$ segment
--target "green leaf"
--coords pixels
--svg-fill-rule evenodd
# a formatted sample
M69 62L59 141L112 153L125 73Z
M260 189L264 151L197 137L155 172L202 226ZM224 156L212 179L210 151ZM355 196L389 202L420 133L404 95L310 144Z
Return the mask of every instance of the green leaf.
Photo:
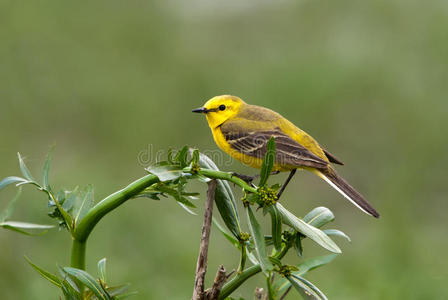
M282 220L281 216L278 211L276 205L272 205L267 208L271 217L272 237L273 242L276 250L279 251L281 250L282 238Z
M0 181L0 190L4 188L6 186L10 184L17 183L25 183L29 181L25 179L20 177L13 176L9 176Z
M282 217L283 223L291 227L305 236L308 237L320 245L324 248L332 252L337 253L341 253L340 249L324 232L317 228L307 223L295 216L290 212L283 207L280 203L276 203L279 212Z
M265 185L271 173L274 164L275 158L275 141L274 137L271 137L267 143L266 148L267 149L266 154L264 158L260 174L260 180L259 185L260 187Z
M24 177L29 181L35 182L35 181L26 165L24 162L23 158L21 157L20 153L16 153L18 154L19 163L21 171Z
M146 168L146 170L150 173L156 175L159 179L162 182L174 180L184 175L182 171L183 167L179 165L175 164L174 165L167 162L160 162Z
M182 149L177 152L174 158L174 161L180 164L181 168L182 169L186 167L188 165L187 158L189 148L188 146L184 146Z
M297 266L300 270L292 273L296 275L299 276L305 275L308 272L314 269L318 268L327 264L334 260L338 255L339 254L328 254L330 255L321 256L308 259Z
M330 236L337 236L342 237L351 242L351 241L350 237L343 232L339 230L335 229L325 229L327 230L323 230L323 232Z
M317 294L307 285L305 284L300 280L296 279L296 278L291 276L287 276L286 278L295 289L300 293L303 298L303 299L310 300L321 300Z
M306 287L306 291L311 294L316 298L312 298L314 299L323 300L327 300L328 298L313 284L304 278L300 276L292 275L293 276L289 277L288 278L289 281L291 277L292 278L302 286L302 290L305 290L304 287ZM294 284L293 285L295 288Z
M65 199L63 203L62 202L62 207L65 211L70 212L73 208L73 207L76 202L79 195L78 188L79 187L76 187L72 190L74 191L64 191L64 195Z
M82 197L77 198L73 208L74 221L75 225L78 224L91 208L93 205L93 187L89 184L85 189L82 194Z
M106 277L106 258L102 258L98 263L98 273L100 278L103 282L107 282Z
M73 286L70 285L67 280L63 280L65 281L62 281L62 285L61 288L64 295L64 299L67 300L84 300L80 292L74 289Z
M246 206L246 210L249 228L254 241L255 248L261 268L267 277L269 276L269 272L273 270L273 266L268 257L266 246L264 240L264 236L260 225L254 215L250 206Z
M189 213L193 215L197 215L197 213L191 210L188 206L183 203L179 201L177 201L177 205L178 204L185 210Z
M192 159L191 164L199 164L199 151L198 149L194 149L192 155Z
M51 147L51 148L48 154L47 155L42 171L42 186L46 189L48 190L49 188L49 184L48 180L49 172L50 167L51 155L53 151L54 147Z
M102 293L102 288L98 282L89 274L86 271L70 267L66 267L62 269L68 274L73 276L83 284L96 295L98 299L103 300L108 300L111 298L106 294Z
M128 284L117 285L119 286L114 286L106 288L106 289L110 296L114 297L117 296L124 294L129 290L130 284L126 283Z
M55 275L45 270L33 263L31 261L28 257L24 256L25 260L44 278L51 282L53 284L57 286L57 287L61 287L62 285L62 281Z
M299 233L297 233L295 238L294 241L294 247L298 256L301 257L303 253L302 240L302 235Z
M303 220L304 221L313 226L319 228L328 223L334 220L334 215L328 208L324 207L319 207L315 208L304 217Z
M12 199L8 205L5 210L3 210L0 214L0 223L4 222L7 219L11 216L13 211L14 211L14 207L16 202L19 198L21 194L22 190L22 189L20 186L16 194L13 199Z
M217 187L215 193L215 202L219 212L226 226L235 237L239 240L241 232L240 222L235 198L233 193L228 182L223 180L217 180ZM209 158L205 155L199 152L199 163L200 167L219 171L215 163Z
M18 232L26 235L33 236L45 234L48 231L46 230L52 228L55 226L49 225L44 225L29 223L13 221L5 221L0 223L0 227ZM27 230L45 230L43 231L38 233L34 233L26 231Z
M241 249L241 246L238 240L232 236L217 222L215 218L212 218L213 222L218 229L230 243L238 249Z

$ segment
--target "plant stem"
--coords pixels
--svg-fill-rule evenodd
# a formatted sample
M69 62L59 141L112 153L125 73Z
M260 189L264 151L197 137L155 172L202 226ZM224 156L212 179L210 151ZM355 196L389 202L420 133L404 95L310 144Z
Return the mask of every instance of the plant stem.
M192 300L200 300L204 299L204 291L205 277L207 269L208 250L211 228L213 209L213 205L215 198L216 180L212 180L208 184L207 199L205 204L203 226L202 224L202 229L200 245L200 249L197 262L196 271L195 282Z
M74 239L73 240L71 254L71 261L70 265L75 268L85 270L85 265L86 245L86 241L81 242ZM74 280L77 286L82 295L84 290L84 285L78 280Z
M202 168L198 170L198 174L199 174L212 179L217 179L226 180L234 183L238 185L245 190L252 193L256 193L257 189L249 185L243 180L241 179L229 172L225 172L208 169ZM189 167L182 170L185 172L191 172L191 168Z
M89 235L95 226L106 214L151 185L159 181L155 175L149 174L135 181L124 188L110 195L94 206L74 229L72 239L71 261L70 266L76 268L85 270L86 244ZM82 291L83 286L79 283L80 290Z
M85 270L85 261L86 245L86 241L82 242L74 239L72 244L71 257L71 267L77 268L80 269Z
M76 225L74 232L74 239L80 242L86 241L89 235L95 226L105 215L145 189L160 180L155 175L149 174L133 182L124 188L106 197L92 208L80 222L80 223Z
M220 294L218 299L220 300L224 299L232 293L248 279L261 271L261 267L259 263L248 268L242 272L238 274L231 280L226 283L223 287ZM290 246L284 246L281 251L274 255L275 258L280 259L284 257L290 248Z

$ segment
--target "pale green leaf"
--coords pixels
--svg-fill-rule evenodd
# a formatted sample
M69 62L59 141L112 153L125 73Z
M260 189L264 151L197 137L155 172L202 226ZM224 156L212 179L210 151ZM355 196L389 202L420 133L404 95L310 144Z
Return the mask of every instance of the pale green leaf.
M261 227L252 211L251 207L247 205L246 210L249 228L254 242L255 247L255 251L257 254L258 260L262 269L266 276L269 276L269 272L273 270L273 266L268 257L267 251L264 239L264 235L262 231Z
M315 227L310 225L304 221L295 216L290 212L283 207L280 203L277 203L278 210L282 217L283 223L291 227L305 236L311 239L326 249L332 252L337 253L341 253L340 249L324 232L319 229Z

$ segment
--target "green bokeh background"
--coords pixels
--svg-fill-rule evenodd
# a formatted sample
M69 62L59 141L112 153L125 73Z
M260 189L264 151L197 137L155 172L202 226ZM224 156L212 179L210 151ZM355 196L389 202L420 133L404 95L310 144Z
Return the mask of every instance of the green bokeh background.
M446 299L448 295L447 187L448 143L446 120L448 116L448 1L383 0L369 1L255 1L174 1L95 1L82 3L71 1L0 1L0 177L19 174L16 151L23 153L32 172L38 175L48 149L55 143L50 182L56 187L69 188L94 184L96 201L144 174L143 166L168 147L178 148L186 144L208 151L218 151L204 118L190 112L213 96L227 93L240 96L248 102L273 108L311 134L347 164L337 169L372 202L383 216L377 221L356 209L318 178L309 173L298 173L284 195L283 204L300 216L316 206L326 206L334 211L337 220L329 227L341 229L351 236L352 244L338 239L344 253L331 264L308 275L331 299ZM158 202L140 199L128 202L102 220L91 235L88 246L88 270L95 274L97 260L107 256L109 276L111 283L130 282L139 293L134 299L187 299L191 297L200 233L204 185L193 185L192 189L201 192L197 217L187 214L171 199ZM70 239L66 233L54 230L42 237L28 237L0 230L0 289L2 299L57 299L59 292L34 272L23 259L24 254L41 266L56 272L56 264L69 264ZM12 219L49 224L45 197L31 188L26 188ZM238 253L213 229L210 249L209 282L221 262L229 269L237 267ZM255 171L222 157L218 162L222 168L251 174ZM264 285L262 278L255 278L235 294L250 298L255 287ZM0 209L13 197L15 190L11 186L0 193ZM323 250L306 240L305 255L326 254ZM299 297L291 292L289 299Z

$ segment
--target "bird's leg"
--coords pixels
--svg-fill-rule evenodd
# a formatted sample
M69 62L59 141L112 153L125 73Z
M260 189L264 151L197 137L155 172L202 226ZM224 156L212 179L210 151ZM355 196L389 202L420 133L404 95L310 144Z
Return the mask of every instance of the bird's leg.
M233 176L237 177L243 180L248 183L252 183L254 179L255 179L261 176L258 174L252 176L248 175L241 174L233 172L232 175ZM280 171L274 171L269 175L275 175L280 173Z
M294 169L289 173L288 177L284 183L281 187L277 195L277 200L279 199L283 192L286 187L292 178L295 174L297 170L298 169Z

